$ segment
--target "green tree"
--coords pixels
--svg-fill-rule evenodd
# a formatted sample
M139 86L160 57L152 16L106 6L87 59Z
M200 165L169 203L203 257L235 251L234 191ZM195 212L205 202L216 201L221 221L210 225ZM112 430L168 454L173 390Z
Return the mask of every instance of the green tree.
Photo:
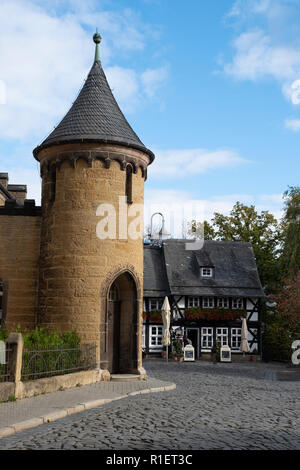
M259 274L261 281L267 292L271 292L280 280L280 270L278 270L278 264L280 237L280 225L273 215L267 211L257 212L254 205L248 206L237 202L228 216L219 213L215 213L211 223L204 221L204 239L208 240L211 239L225 241L242 241L251 243L254 251ZM188 225L188 231L189 235L194 235L197 239L201 234L202 225L193 221Z
M293 341L300 332L300 271L298 274L289 279L284 280L282 286L275 295L269 297L275 302L270 313L267 309L264 315L265 331L263 335L263 351L264 359L270 360L290 360L291 356L291 345Z
M211 240L215 239L215 232L211 224L209 224L206 220L202 223L195 220L191 220L193 221L187 223L187 235L190 237L198 239L203 238L203 235L205 240Z
M284 202L284 214L281 225L282 237L281 270L284 276L296 276L300 269L300 187L291 187L283 194Z

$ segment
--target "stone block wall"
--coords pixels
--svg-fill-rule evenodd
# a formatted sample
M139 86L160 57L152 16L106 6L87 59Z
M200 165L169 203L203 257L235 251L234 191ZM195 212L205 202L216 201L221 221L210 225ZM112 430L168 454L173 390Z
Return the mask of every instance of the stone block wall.
M3 317L5 324L9 329L13 329L19 325L25 328L31 328L35 326L36 317L37 295L38 266L40 243L40 229L41 221L40 216L8 215L9 211L6 211L7 215L0 215L0 279L3 283L4 288L3 303Z
M100 337L106 323L107 296L110 285L118 274L127 270L132 274L137 285L138 295L138 341L141 342L142 320L143 239L120 238L119 229L119 196L125 196L126 162L132 162L134 169L132 177L132 198L134 203L143 205L145 168L148 162L148 156L137 150L116 146L85 144L70 145L46 148L39 155L43 177L42 204L43 208L39 286L39 306L38 321L43 325L68 330L75 328L84 342L96 343L100 349ZM101 218L97 213L98 206L103 203L110 204L115 208L117 235L116 239L99 239L97 235L97 225ZM133 205L125 204L129 212ZM129 222L133 220L134 216L127 218ZM141 347L139 353L141 361Z

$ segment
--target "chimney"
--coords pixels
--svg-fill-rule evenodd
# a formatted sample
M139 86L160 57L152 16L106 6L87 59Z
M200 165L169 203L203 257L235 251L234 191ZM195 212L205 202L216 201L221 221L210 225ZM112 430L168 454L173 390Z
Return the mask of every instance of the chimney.
M8 183L9 178L8 177L8 173L0 173L0 184L2 184L6 189L8 185Z
M24 204L24 200L26 199L27 193L27 185L9 184L7 185L7 189L12 196L19 202L22 204Z

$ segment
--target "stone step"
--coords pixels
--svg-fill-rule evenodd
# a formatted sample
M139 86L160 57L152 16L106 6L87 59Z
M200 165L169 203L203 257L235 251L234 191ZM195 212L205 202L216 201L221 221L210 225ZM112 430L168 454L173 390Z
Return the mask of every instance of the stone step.
M112 381L123 381L121 382L135 381L140 380L140 375L132 374L111 374L110 379Z

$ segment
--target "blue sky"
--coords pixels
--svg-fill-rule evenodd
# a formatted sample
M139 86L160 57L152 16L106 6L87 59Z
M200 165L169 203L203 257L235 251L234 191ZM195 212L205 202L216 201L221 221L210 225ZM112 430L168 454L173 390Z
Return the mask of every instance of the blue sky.
M163 204L202 203L204 217L209 219L215 211L228 213L237 200L249 204L255 204L258 210L268 210L279 217L282 209L282 194L288 186L299 185L300 101L300 0L149 0L92 0L84 2L77 0L0 0L0 171L9 171L11 183L28 183L29 196L39 201L40 185L37 165L32 156L32 149L44 139L71 106L92 64L94 52L92 35L97 26L102 36L101 57L104 70L115 95L128 120L145 145L156 153L156 160L150 168L145 188L146 207L152 212Z

